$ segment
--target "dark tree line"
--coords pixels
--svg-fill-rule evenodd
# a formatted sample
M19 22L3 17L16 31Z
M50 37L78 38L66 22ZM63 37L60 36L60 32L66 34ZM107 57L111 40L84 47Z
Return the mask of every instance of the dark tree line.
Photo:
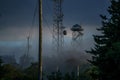
M1 59L0 57L0 80L38 80L38 63L31 63L31 66L25 69L22 69L17 67L10 64L4 64Z

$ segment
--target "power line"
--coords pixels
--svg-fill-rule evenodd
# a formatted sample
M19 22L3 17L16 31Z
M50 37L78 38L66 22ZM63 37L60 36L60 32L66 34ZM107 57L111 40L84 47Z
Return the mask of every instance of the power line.
M35 22L35 18L38 11L38 1L36 1L36 3L33 15L32 19L32 23L29 29L28 35L29 37L32 36L33 27Z
M47 21L51 19L49 18L50 16L52 16L52 13L51 12L53 11L51 9L49 5L48 0L45 0L45 2L46 4L44 4L44 14L43 14L43 19L45 23L47 28L49 29L50 32L52 34L52 28L50 27L52 24L50 25L50 21ZM48 17L49 16L49 17ZM49 22L49 23L48 22Z
M51 8L52 8L50 5L50 3L48 3L48 0L43 0L45 1L43 5L44 7L43 13L48 15L48 13L51 17L52 16L52 12L51 14L52 10ZM45 11L47 12L44 12Z
M43 19L46 24L46 26L49 30L52 35L52 30L49 25L47 20L43 14Z

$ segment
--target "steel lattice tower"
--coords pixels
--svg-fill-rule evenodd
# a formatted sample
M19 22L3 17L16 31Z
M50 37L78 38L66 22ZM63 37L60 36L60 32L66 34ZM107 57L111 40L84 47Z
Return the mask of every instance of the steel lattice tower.
M62 6L63 0L53 0L54 4L54 9L53 22L53 41L54 49L59 53L61 53L62 49L63 51L64 38L63 29L64 31L63 22L63 17Z

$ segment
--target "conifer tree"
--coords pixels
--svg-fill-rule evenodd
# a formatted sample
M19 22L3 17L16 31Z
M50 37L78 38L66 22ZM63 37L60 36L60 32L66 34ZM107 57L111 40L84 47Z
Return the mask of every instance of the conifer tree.
M91 54L92 54L92 60L89 60L90 64L91 63L98 68L99 69L97 69L99 73L98 76L98 80L120 80L119 73L120 75L120 43L119 45L120 41L120 0L111 0L111 6L108 7L108 10L109 16L100 15L100 16L102 19L102 27L96 30L103 32L102 33L101 35L94 35L93 38L94 36L94 40L96 43L94 49L93 47L90 51L86 51Z

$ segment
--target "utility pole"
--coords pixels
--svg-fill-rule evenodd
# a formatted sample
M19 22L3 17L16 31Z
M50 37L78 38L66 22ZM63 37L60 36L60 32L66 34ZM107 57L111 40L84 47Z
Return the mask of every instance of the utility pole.
M42 80L43 79L42 74L42 0L39 0L39 61L38 59L39 63L39 76L38 74L39 80Z
M61 52L63 48L64 40L64 36L63 32L65 27L63 27L63 17L62 6L63 0L53 0L54 4L54 9L53 22L53 45L56 52L61 53Z

